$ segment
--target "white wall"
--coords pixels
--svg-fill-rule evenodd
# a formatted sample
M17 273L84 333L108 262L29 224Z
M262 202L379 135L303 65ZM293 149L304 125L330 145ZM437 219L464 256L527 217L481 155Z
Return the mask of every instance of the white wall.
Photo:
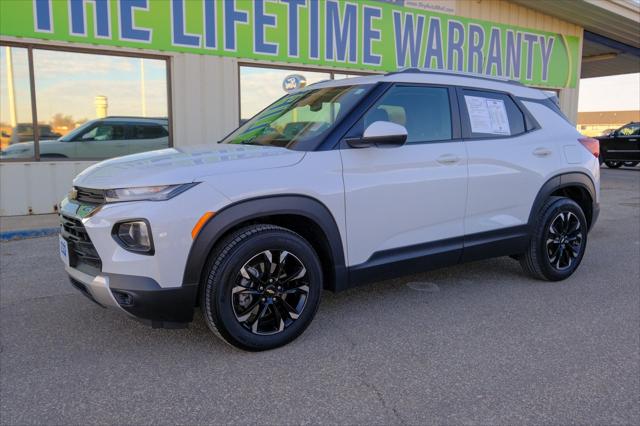
M173 138L175 147L194 145L204 143L213 143L227 134L238 125L239 108L238 85L238 67L236 59L200 55L175 53L171 55L172 88ZM53 213L56 205L71 189L73 177L95 162L87 161L66 161L64 162L22 162L0 163L0 216Z
M57 204L71 190L71 181L76 175L94 163L83 161L70 161L66 162L39 162L17 163L0 163L0 216L53 213Z

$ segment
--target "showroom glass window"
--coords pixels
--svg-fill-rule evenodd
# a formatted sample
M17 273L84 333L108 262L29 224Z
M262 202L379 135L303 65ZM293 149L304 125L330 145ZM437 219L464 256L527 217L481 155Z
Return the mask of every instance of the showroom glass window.
M265 67L242 65L240 67L240 125L246 123L249 119L280 98L288 93L283 89L283 83L286 78L293 75L298 75L304 77L307 85L326 80L335 79L341 79L361 76L365 74L351 73L334 73L330 71L322 72L312 71L305 69L300 69Z
M283 96L287 94L283 87L283 83L286 77L293 75L302 75L306 80L307 85L317 82L331 79L330 73L295 70L296 69L269 68L246 66L240 66L240 124L244 124L249 119L268 106Z
M3 53L9 48L12 52L31 51L33 75L29 75L28 54L20 64L20 55L15 53L11 56L13 71L7 66L6 53L2 54L2 88L2 114L3 142L0 160L39 159L43 161L67 160L98 160L169 147L170 143L169 104L167 86L167 62L164 58L123 56L99 53L44 49L36 47L14 47L2 46ZM37 118L38 133L34 134L29 87L35 91L34 114ZM17 104L16 109L11 102L12 86ZM17 110L16 119L11 115L13 110ZM13 83L6 75L13 74ZM21 83L16 77L22 78L26 83Z
M26 142L33 141L34 134L28 60L28 50L24 48L4 46L0 46L0 152L6 149L11 145L15 145ZM14 153L16 159L28 160L34 158L33 142L30 148L26 146ZM48 127L43 125L40 129L40 134L47 135L52 130Z

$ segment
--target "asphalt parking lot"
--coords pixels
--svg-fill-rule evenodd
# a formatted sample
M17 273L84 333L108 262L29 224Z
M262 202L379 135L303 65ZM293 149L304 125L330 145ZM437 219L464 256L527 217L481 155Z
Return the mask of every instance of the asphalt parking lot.
M154 330L89 302L70 286L57 255L57 238L51 237L0 243L0 339L0 423L5 424L199 424L208 423L479 424L640 424L640 168L614 170L602 169L602 213L590 236L584 261L575 275L561 283L538 282L523 276L518 263L508 258L484 261L376 284L338 294L324 293L317 317L303 336L285 348L263 353L248 353L236 350L214 337L199 316L188 330Z

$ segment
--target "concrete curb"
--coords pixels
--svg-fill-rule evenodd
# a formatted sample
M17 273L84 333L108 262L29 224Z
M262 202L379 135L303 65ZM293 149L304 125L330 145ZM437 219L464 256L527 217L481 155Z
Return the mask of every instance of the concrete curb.
M51 228L42 228L23 230L16 230L12 231L0 232L0 241L8 241L49 236L56 235L60 232L58 227L53 227Z

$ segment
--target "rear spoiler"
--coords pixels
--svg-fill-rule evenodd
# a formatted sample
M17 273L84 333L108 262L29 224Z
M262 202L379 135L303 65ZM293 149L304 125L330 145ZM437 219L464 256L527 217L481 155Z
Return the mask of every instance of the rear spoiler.
M559 99L556 92L554 91L546 90L542 90L542 91L548 99L550 99L555 105L559 107Z

